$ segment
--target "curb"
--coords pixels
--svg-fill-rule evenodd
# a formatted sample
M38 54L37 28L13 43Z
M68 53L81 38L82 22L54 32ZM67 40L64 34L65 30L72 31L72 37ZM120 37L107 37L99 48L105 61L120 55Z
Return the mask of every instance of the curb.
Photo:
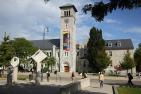
M112 86L113 92L113 94L119 94L117 88L118 87L120 87L118 85L114 85Z

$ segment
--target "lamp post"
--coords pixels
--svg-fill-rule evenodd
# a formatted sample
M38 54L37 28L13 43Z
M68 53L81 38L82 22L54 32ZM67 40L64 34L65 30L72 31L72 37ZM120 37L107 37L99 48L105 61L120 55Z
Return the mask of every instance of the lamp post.
M49 27L45 26L43 34L43 49L41 50L45 50L45 33L48 32L48 28ZM43 81L43 65L42 63L41 70L41 81Z

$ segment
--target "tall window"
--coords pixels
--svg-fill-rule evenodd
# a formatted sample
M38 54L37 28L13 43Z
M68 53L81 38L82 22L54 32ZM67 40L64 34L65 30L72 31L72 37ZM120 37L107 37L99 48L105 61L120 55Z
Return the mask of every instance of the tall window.
M52 54L50 51L50 56L51 58Z
M79 56L79 52L77 52L77 56Z
M117 43L117 47L121 47L121 42L119 40Z
M58 56L59 58L60 54L58 51Z
M65 17L70 16L70 10L68 11L64 11L64 15Z
M65 52L65 56L68 56L68 52Z

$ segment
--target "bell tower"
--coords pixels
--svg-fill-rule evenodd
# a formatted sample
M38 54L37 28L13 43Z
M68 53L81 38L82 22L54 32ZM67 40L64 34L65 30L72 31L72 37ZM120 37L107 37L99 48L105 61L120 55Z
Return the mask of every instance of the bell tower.
M61 14L61 25L60 40L60 71L63 72L75 72L76 70L76 15L75 15L77 11L77 10L74 5L69 4L65 4L67 5L60 6Z

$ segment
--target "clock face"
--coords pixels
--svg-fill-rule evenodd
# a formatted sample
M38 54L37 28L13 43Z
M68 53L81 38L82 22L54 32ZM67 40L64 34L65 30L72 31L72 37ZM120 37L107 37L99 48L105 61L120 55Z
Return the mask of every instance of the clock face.
M67 23L69 22L69 19L65 19L64 22Z

